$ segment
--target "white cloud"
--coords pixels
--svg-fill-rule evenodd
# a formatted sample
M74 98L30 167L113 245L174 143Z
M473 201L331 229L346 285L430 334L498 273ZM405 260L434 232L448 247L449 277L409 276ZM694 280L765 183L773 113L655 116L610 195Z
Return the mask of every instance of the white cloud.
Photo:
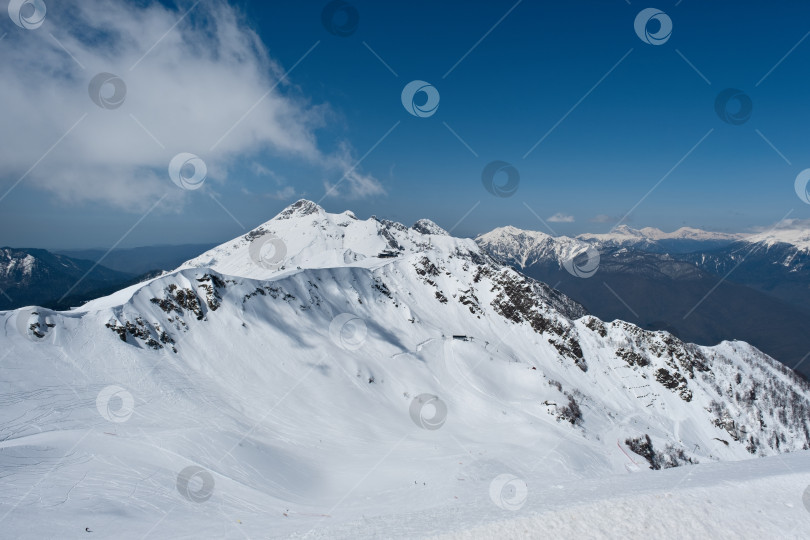
M249 169L256 177L261 178L264 186L272 183L275 187L271 187L269 191L264 191L255 193L246 188L241 189L243 194L251 196L256 196L284 201L299 197L304 195L303 191L299 192L292 186L286 178L258 162L254 162L250 165Z
M588 221L595 223L617 223L621 221L626 222L631 222L633 221L632 217L628 216L621 217L617 216L612 216L604 214L599 214Z
M208 164L209 182L226 182L229 170L255 152L266 152L283 159L295 159L316 167L333 177L346 171L352 162L353 150L345 143L336 153L321 151L314 131L323 126L330 109L325 105L312 105L285 80L269 93L286 69L269 56L263 43L235 9L217 0L203 1L172 30L182 14L155 3L143 9L118 1L74 0L48 10L45 25L34 31L16 30L5 37L0 67L1 157L5 172L2 193L38 161L24 181L69 202L99 202L132 211L142 211L167 192L178 200L184 193L173 186L165 171L170 159L181 151L199 155ZM93 104L88 93L89 81L100 72L114 73L126 83L126 97L122 107L108 111ZM348 173L344 192L351 197L383 192L378 180L355 170ZM51 151L47 150L75 125Z
M275 177L275 173L260 163L254 161L250 166L251 172L256 176L270 176Z
M751 227L750 230L755 233L759 233L778 230L801 231L806 231L810 230L810 219L788 218L780 221L775 224L767 226L759 226Z
M547 219L547 221L555 223L573 223L575 220L573 216L561 213L557 213Z
M291 186L285 186L273 192L268 192L262 195L268 198L279 200L289 200L296 196L296 190Z
M354 157L350 147L343 142L338 152L331 156L330 161L333 167L345 171L342 177L334 182L324 181L324 187L328 196L342 196L351 199L355 199L385 194L385 190L376 179L370 175L360 173L356 165L357 161Z

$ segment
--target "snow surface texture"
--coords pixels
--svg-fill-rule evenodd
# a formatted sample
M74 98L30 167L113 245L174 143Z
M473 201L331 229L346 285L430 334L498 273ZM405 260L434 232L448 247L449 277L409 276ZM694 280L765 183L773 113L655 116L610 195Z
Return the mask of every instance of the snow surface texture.
M698 534L805 537L810 533L810 516L801 499L810 477L809 388L792 373L744 342L726 342L714 347L688 346L664 332L647 332L624 322L602 323L565 296L491 260L472 240L454 238L426 219L411 227L372 218L363 222L350 213L328 214L310 201L299 201L265 224L186 263L177 270L64 313L34 307L0 313L2 389L0 413L0 530L13 538L86 537L86 527L97 537L258 538L415 537L449 533L467 537L538 537L553 529L559 536L618 536L648 531L668 535Z

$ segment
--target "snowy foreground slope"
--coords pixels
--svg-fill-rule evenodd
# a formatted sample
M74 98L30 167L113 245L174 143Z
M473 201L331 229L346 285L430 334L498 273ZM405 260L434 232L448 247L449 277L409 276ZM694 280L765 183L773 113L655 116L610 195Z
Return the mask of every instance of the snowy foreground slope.
M189 262L175 271L64 313L32 308L0 313L0 529L4 537L43 538L106 537L271 538L404 537L456 534L462 537L619 536L646 531L675 536L694 534L806 537L810 532L810 514L801 500L810 478L810 388L786 369L744 342L727 342L712 348L687 345L665 333L646 332L624 322L603 323L560 293L495 263L471 240L452 238L429 220L408 227L374 219L360 221L350 213L328 214L311 202L301 200L264 225Z

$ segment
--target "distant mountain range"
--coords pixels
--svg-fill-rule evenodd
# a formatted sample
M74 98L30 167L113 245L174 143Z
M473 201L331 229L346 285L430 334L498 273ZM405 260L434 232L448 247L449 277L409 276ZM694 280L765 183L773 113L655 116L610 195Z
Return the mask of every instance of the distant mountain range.
M77 259L39 249L26 249L0 248L0 288L3 292L0 296L0 309L11 309L28 305L43 305L56 307L62 297L67 294L73 298L81 297L97 290L120 286L135 277L131 273L118 271L102 266L94 266L93 261Z
M105 256L108 250L98 249L72 250L58 250L54 252L73 258L89 260L95 262L103 259L103 264L108 268L135 275L157 270L169 271L177 267L183 262L217 245L210 242L210 244L192 244L153 246L119 249L114 250Z
M671 233L667 233L656 228L647 227L640 229L634 229L622 224L609 233L595 234L588 233L577 236L577 239L594 244L615 247L631 247L651 252L672 253L684 253L701 249L710 249L714 247L722 247L745 238L745 234L739 234L712 232L686 227L681 228Z
M0 248L0 310L13 309L30 305L36 305L56 309L65 309L82 304L91 299L106 295L123 288L177 267L184 261L201 252L210 248L212 244L199 245L157 246L114 250L108 253L102 249L74 250L53 252L42 249ZM104 264L96 264L99 260Z
M786 228L755 235L716 233L686 228L670 233L650 228L638 230L623 226L608 234L585 234L574 238L550 236L541 232L502 227L480 236L475 240L487 252L531 277L548 283L581 303L592 313L606 320L621 319L633 322L644 328L667 330L683 339L707 345L730 339L745 340L791 367L799 364L799 371L810 376L810 362L804 360L810 352L810 334L805 330L810 314L810 245L807 229L792 229L787 222ZM589 248L598 256L596 272L587 280L566 270L574 257L585 257Z

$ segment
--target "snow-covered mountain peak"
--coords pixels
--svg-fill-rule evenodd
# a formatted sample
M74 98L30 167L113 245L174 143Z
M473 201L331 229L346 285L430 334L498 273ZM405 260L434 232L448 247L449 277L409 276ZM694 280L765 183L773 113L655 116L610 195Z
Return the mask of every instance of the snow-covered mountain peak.
M476 242L487 252L502 260L512 261L522 269L541 260L554 260L561 264L587 248L587 244L580 240L564 236L554 237L539 231L532 231L519 229L512 226L497 228L476 238Z
M761 243L769 247L780 244L787 244L793 246L799 251L810 252L810 221L806 220L787 219L778 226L768 231L757 233L747 237L745 240L750 243Z
M629 226L625 224L623 224L614 228L611 232L617 235L633 237L645 237L648 235L654 235L657 233L663 233L660 230L652 227L646 227L642 229L636 229Z
M497 228L489 232L478 236L478 239L487 242L494 242L499 240L514 239L530 240L534 242L541 242L554 237L540 231L536 231L520 229L513 226L510 225Z
M701 229L690 227L682 227L671 233L664 233L659 239L683 239L707 241L727 241L731 242L745 238L746 235L741 233L729 233L714 231L708 231Z
M475 242L469 239L454 238L430 220L419 220L411 229L399 223L373 217L362 221L349 211L338 214L329 213L311 201L301 200L288 207L275 217L242 236L220 245L183 264L181 268L209 268L224 274L264 280L280 273L287 273L309 268L329 268L349 265L371 268L390 263L393 259L431 251L446 256L459 253L484 258Z
M283 210L276 216L272 219L281 220L308 216L314 214L324 215L326 213L324 209L314 202L304 199L300 199Z
M410 228L422 234L428 235L445 236L450 236L448 232L432 221L428 219L420 219Z

